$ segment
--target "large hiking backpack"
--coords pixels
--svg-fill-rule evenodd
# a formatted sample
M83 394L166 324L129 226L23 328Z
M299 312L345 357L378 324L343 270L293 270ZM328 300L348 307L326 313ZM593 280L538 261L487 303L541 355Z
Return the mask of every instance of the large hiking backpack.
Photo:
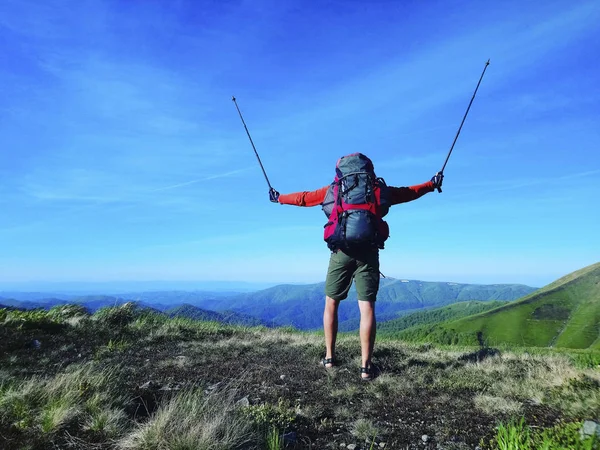
M335 179L328 189L322 208L329 220L325 226L324 239L332 251L340 250L345 251L358 251L373 248L384 249L384 243L389 235L389 229L387 224L382 218L389 210L388 192L384 180L376 177L371 159L360 153L355 153L340 158L337 163Z

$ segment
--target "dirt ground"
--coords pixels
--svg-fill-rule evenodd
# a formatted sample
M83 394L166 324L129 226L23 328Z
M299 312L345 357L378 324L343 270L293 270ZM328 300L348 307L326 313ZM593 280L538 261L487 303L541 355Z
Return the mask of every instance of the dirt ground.
M345 337L339 341L336 368L327 370L319 363L322 353L322 338L318 336L269 330L220 331L203 334L182 332L176 337L150 337L120 329L76 329L65 328L23 329L5 327L0 329L0 370L4 379L23 379L33 376L50 377L72 365L92 361L103 367L118 367L122 388L131 400L126 412L133 422L144 422L165 399L186 388L199 387L209 391L219 386L235 386L237 396L252 405L283 402L296 411L296 418L289 428L286 448L307 449L343 448L354 443L357 449L375 447L393 449L473 449L492 438L499 421L509 419L501 414L493 416L482 413L474 406L474 395L485 391L486 386L440 390L433 381L450 370L459 370L482 355L474 353L432 361L418 357L429 347L405 347L391 343L377 343L374 357L378 370L378 377L369 383L360 380L358 362L359 348L357 336ZM562 419L561 411L522 399L524 415L528 424L540 427L552 426ZM4 426L0 431L0 448L38 448L30 435ZM110 442L90 442L84 434L65 440L59 435L48 448L74 448L79 438L89 448L113 448ZM360 439L353 427L358 419L366 419L377 432L369 442ZM107 343L112 340L123 344L118 350L107 350Z

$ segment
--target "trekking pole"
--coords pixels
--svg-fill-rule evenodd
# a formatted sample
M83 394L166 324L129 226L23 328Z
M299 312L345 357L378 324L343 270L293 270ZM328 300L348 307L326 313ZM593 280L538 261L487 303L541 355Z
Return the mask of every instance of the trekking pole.
M442 168L439 173L443 175L444 170L458 138L471 106L474 100L480 84L487 68L490 63L490 59L486 62L482 73L466 111L450 149ZM441 187L437 187L438 192L442 193Z
M236 98L232 95L232 100L234 103L241 119L247 134L259 163L265 178L269 187L269 191L270 193L274 190L271 185L268 178L260 158L258 154L250 134L247 127L237 103Z

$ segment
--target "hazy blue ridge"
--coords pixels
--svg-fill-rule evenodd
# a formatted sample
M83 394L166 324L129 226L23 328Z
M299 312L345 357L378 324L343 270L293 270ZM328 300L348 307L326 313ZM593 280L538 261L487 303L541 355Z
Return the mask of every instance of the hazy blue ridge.
M171 317L183 317L196 320L209 321L214 321L222 323L240 325L253 326L266 325L261 320L255 317L230 311L217 312L204 309L188 304L184 304L179 306L165 310L164 313Z
M116 281L114 282L0 282L0 297L6 292L23 293L45 293L46 297L50 296L57 297L100 294L121 296L132 293L167 291L205 291L229 293L244 292L250 292L268 288L277 284L272 282L223 281Z
M50 298L64 300L74 300L87 298L97 296L124 298L131 300L153 303L177 304L190 303L201 301L203 302L222 297L231 297L239 294L243 291L212 291L192 290L188 291L182 290L162 290L158 291L136 291L121 293L106 291L100 294L91 292L76 294L70 294L50 292L16 291L0 291L0 298L8 298L13 300L28 301L45 301Z
M222 314L226 311L244 317L251 317L268 326L291 326L305 330L321 328L324 299L324 282L311 284L284 284L253 292L243 293L232 293L208 291L180 291L133 292L123 295L99 295L71 296L64 298L47 295L47 298L39 298L44 294L36 293L22 293L21 299L2 300L10 306L25 308L49 308L57 304L79 303L92 312L104 306L112 306L131 301L163 311L182 305L187 305ZM412 312L443 306L467 300L489 301L498 300L512 301L531 293L537 289L526 285L510 284L480 285L443 282L429 282L414 280L400 280L387 278L382 279L376 307L379 322L395 319ZM347 299L341 303L339 311L340 330L352 330L358 327L359 312L356 305L357 295L353 286Z
M376 306L376 311L380 322L399 317L404 312L439 307L466 300L490 301L495 300L512 301L534 292L536 288L523 285L512 284L478 285L441 282L427 282L415 280L398 280L389 278L382 280ZM324 298L324 282L305 286L289 285L276 286L262 291L240 295L230 300L229 307L233 310L261 318L272 325L291 325L300 329L317 329L322 327L322 318ZM359 311L356 305L357 297L354 287L350 292L347 300L341 303L339 311L340 329L348 331L358 328ZM230 299L222 298L218 304L217 310Z
M51 298L53 299L68 300L73 299L77 297L77 295L64 294L53 292L22 291L0 291L0 299L6 299L22 301L37 301Z
M19 300L12 298L3 298L1 300L3 305L16 308L25 309L36 309L40 308L44 309L48 309L56 305L75 303L76 302L57 298L42 298L38 300L31 301L25 300Z

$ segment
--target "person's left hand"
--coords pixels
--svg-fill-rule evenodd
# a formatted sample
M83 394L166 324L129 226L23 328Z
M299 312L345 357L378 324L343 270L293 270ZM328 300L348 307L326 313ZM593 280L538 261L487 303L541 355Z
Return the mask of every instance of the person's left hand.
M270 201L274 203L278 203L278 199L280 195L278 191L277 192L274 188L270 188L269 193L269 197Z

